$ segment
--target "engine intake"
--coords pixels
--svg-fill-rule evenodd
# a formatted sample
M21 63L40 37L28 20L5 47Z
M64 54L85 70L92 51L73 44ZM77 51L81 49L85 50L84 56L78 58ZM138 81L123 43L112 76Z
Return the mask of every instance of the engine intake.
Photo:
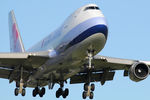
M149 76L150 71L149 66L144 63L140 62L136 62L138 63L134 63L129 70L129 76L131 80L137 82L141 81L145 79Z

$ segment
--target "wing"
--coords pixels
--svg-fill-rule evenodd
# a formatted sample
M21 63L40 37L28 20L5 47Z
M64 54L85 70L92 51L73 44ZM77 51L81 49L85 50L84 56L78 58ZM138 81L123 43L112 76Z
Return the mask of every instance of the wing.
M24 77L26 77L35 69L39 67L44 63L45 63L46 60L49 59L49 55L48 57L49 52L37 52L33 53L0 53L0 78L3 78L11 80L11 81L16 80L18 79L16 78L20 76L17 75L21 75L17 73L20 73L20 66L23 66L25 75Z
M149 70L150 62L148 61L144 61L134 60L124 59L109 57L104 56L96 55L92 61L92 62L94 65L94 69L92 71L91 78L90 82L100 81L102 85L107 81L113 80L114 74L115 74L115 70L124 70L124 76L128 76L129 75L129 71L131 68L132 66L132 71L130 72L132 76L130 76L130 80L131 78L132 80L137 82L142 80L146 78L149 74ZM87 72L86 70L82 70L79 74L72 77L71 78L70 84L71 82L71 84L80 83L86 83L88 78L86 77L88 77ZM145 76L140 79L137 79L140 77L134 77L137 76L132 73L135 73L135 69L140 65L142 65L141 69L142 68L147 69Z
M125 70L129 68L130 66L136 62L140 62L138 60L134 60L124 59L116 58L103 56L97 55L95 56L94 57L93 62L96 69L97 70L105 69L114 70Z

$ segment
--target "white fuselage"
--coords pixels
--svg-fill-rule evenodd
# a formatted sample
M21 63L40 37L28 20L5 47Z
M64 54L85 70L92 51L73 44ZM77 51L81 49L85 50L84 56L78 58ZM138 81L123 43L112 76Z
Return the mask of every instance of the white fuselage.
M39 42L34 46L27 51L33 52L38 51L50 51L50 58L53 56L54 59L49 60L39 68L37 72L33 74L33 78L36 79L42 76L43 77L49 77L49 74L53 72L56 76L55 75L56 78L60 78L60 76L57 77L57 70L69 70L69 72L62 75L64 76L62 80L66 79L80 71L81 66L84 62L83 61L87 56L87 50L90 49L95 50L94 55L101 51L103 48L106 42L108 33L108 29L106 21L104 16L98 7L94 4L90 4L80 8L70 15L64 23L55 31Z
M94 4L91 4L84 6L75 11L73 14L71 14L59 28L46 37L31 48L27 51L38 51L53 50L57 50L62 47L66 45L72 41L74 39L85 31L95 26L100 25L105 28L107 28L107 24L105 20L104 16L100 10L92 9L88 9L86 10L87 7L96 7L98 6ZM102 29L101 29L103 31L108 29ZM107 33L102 33L105 34L107 35ZM87 38L86 36L85 38Z

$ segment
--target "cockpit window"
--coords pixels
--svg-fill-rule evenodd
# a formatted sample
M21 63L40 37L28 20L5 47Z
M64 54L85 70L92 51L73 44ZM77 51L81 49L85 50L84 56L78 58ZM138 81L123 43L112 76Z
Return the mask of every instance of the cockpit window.
M99 10L99 7L96 7L94 8Z
M99 7L95 6L88 6L90 7L86 7L84 11L92 9L90 10L99 10Z

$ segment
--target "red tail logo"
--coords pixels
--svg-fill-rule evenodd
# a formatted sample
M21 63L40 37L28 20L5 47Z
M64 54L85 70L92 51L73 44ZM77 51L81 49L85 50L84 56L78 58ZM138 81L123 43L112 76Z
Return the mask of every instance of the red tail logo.
M12 29L13 36L14 40L14 48L16 48L18 37L18 33L17 28L15 23L14 22Z

